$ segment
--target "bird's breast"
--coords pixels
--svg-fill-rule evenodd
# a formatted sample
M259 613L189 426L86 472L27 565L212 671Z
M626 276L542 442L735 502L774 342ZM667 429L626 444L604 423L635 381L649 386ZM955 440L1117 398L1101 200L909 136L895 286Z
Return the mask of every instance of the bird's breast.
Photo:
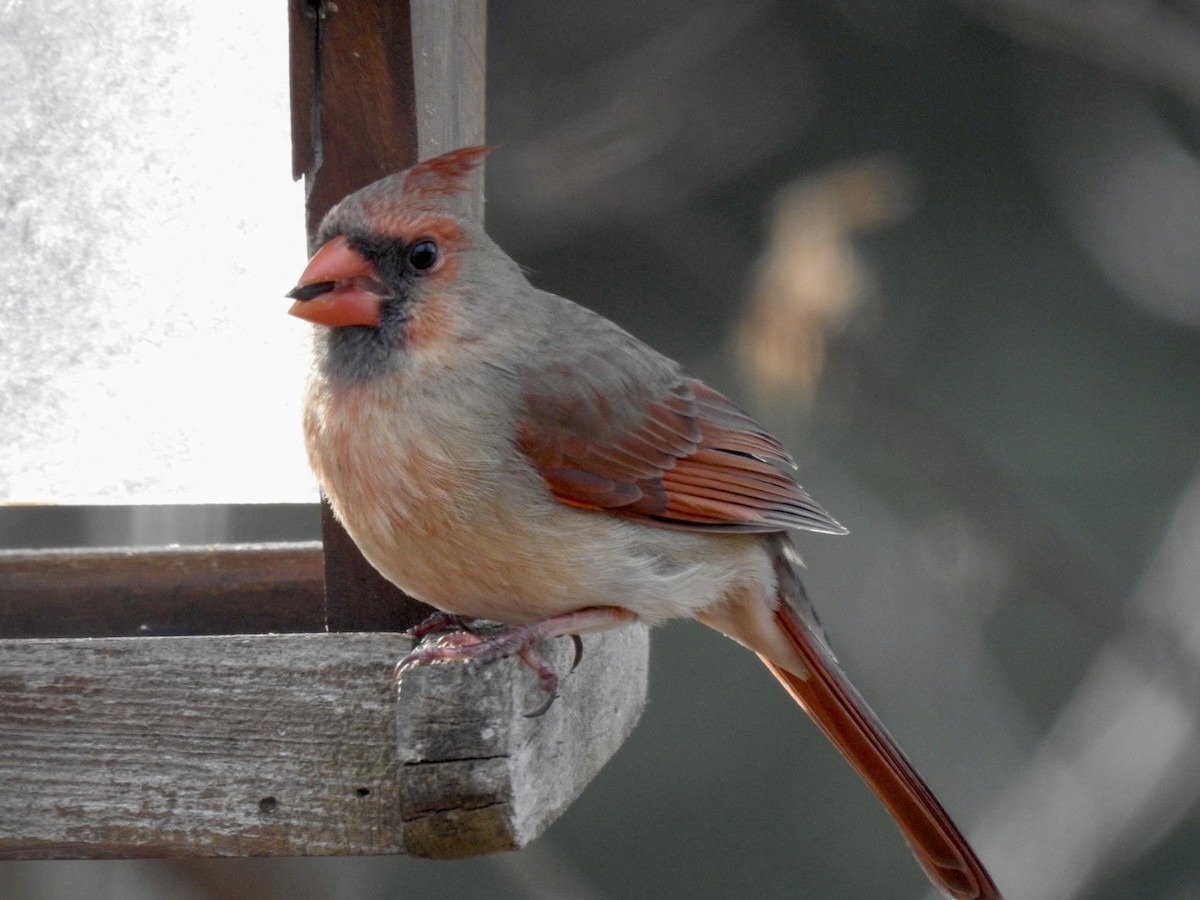
M579 603L571 598L569 560L546 553L535 533L545 524L547 508L557 506L496 422L461 401L404 390L401 382L360 384L336 389L317 383L310 390L305 419L305 437L311 464L339 520L371 564L406 592L441 609L463 615L504 620L535 618L560 610L553 607ZM549 591L529 582L533 576L554 586Z

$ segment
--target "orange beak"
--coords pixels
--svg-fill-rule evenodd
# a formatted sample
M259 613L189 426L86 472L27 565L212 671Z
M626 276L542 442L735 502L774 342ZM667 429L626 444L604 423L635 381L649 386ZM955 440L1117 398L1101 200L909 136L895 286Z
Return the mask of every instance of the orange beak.
M375 266L352 247L345 236L338 236L325 243L311 258L296 287L285 295L296 301L289 310L290 314L314 323L334 328L349 326L378 326L381 321L381 299L386 290L378 280Z

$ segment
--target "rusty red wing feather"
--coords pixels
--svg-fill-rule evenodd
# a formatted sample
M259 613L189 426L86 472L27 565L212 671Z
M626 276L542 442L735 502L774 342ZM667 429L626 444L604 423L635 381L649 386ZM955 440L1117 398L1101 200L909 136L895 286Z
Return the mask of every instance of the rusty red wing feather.
M773 531L796 527L835 533L845 531L792 480L793 461L781 445L719 393L700 382L682 378L664 398L642 403L640 417L622 430L615 422L611 404L598 402L586 385L575 395L565 388L571 380L563 379L555 396L527 396L526 415L518 422L517 443L542 476L554 496L569 505L613 512L667 527L737 531Z

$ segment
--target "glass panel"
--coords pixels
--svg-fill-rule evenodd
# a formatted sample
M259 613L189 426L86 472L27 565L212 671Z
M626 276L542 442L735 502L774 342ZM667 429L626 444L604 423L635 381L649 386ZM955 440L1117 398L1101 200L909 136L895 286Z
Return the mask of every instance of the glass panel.
M304 463L298 423L308 328L286 316L286 292L304 264L303 189L290 179L286 14L277 4L209 4L171 0L149 4L102 0L84 5L20 1L0 7L0 203L0 470L0 501L65 503L270 502L313 500L316 492Z

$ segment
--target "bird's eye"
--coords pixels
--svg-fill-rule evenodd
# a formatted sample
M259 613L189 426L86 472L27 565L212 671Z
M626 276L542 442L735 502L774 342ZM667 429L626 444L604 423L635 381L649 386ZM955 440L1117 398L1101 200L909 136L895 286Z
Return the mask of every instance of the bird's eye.
M430 240L421 240L411 246L408 253L408 260L412 267L419 271L429 270L438 260L438 248L436 243Z

